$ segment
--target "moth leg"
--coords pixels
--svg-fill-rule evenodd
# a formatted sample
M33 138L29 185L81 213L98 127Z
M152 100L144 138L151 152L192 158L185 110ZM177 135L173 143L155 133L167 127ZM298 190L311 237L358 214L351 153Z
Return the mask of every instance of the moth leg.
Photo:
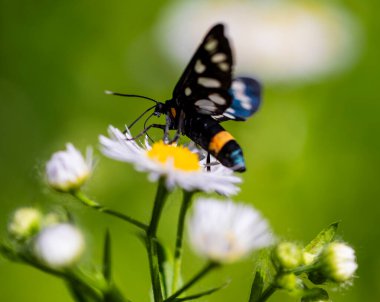
M208 169L206 170L209 171L212 169L209 169L209 167L216 166L220 164L221 163L216 162L218 161L211 162L211 158L210 160L209 157L208 158L207 156L206 163L204 166ZM208 153L208 156L209 156L210 153Z
M175 143L179 140L180 136L180 135L183 131L182 130L185 118L185 113L181 109L178 123L178 127L173 139L168 143L170 144Z
M162 129L165 130L166 126L167 125L155 124L151 124L142 131L137 135L131 138L127 139L128 141L131 140L135 140L142 136L143 135L152 128Z
M164 130L164 136L163 140L165 143L169 143L170 139L169 138L169 129L171 121L170 117L167 114L166 117L166 122Z
M207 169L206 167L207 171L207 172L211 172L211 163L210 165L211 157L210 152L208 152L207 155L206 163Z

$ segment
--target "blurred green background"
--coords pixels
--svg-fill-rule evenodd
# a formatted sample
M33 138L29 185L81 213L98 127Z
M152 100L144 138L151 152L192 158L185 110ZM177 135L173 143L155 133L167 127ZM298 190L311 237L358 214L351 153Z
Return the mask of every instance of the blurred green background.
M0 0L0 136L1 140L0 157L0 211L1 235L4 236L9 215L19 206L35 205L48 210L62 203L75 213L79 224L86 233L89 248L84 262L100 264L103 232L110 227L114 244L115 279L126 295L134 301L148 301L149 278L145 252L132 227L84 208L68 197L56 194L46 188L43 178L44 164L55 150L63 149L66 142L71 142L83 150L88 145L97 146L98 134L105 134L109 123L119 127L129 122L149 105L143 100L130 100L104 95L102 90L109 89L122 92L140 93L163 101L170 98L171 92L184 66L172 66L158 49L152 32L159 21L161 10L170 2L165 0L111 1L58 1ZM339 234L356 249L359 265L354 285L346 291L339 290L332 293L333 301L380 301L379 214L379 151L380 109L378 80L380 76L379 63L380 24L378 15L380 1L336 1L355 15L362 29L361 52L355 64L342 73L302 85L265 85L264 104L257 116L245 124L227 123L226 127L237 137L245 152L248 170L243 176L242 192L234 199L252 203L268 218L276 233L281 237L305 243L330 222L341 221ZM98 153L96 171L86 190L88 194L104 204L143 220L148 220L156 185L148 182L145 175L134 171L131 166L106 159ZM0 259L0 301L72 301L61 281L28 267ZM232 282L228 288L203 301L247 301L254 259L248 259L209 276L197 287L204 289L232 277ZM172 242L180 192L175 192L170 199L160 229L161 236L168 244ZM185 253L185 277L189 278L204 262L187 249ZM271 301L294 301L283 294L277 293Z

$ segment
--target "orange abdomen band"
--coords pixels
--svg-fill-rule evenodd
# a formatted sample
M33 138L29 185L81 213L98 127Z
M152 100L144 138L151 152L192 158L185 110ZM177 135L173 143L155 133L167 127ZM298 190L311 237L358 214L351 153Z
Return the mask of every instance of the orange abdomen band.
M221 131L212 137L208 147L208 149L216 154L220 153L219 152L227 142L228 142L235 139L234 138L229 132L225 131Z

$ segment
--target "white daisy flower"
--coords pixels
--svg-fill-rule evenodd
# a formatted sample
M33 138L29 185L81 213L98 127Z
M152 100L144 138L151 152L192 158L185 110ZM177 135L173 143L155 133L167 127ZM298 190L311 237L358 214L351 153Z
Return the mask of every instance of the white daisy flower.
M260 1L230 0L195 0L191 1L175 1L164 12L157 33L157 41L171 60L175 60L176 65L186 64L206 32L216 23L222 22L226 24L232 47L236 54L236 72L253 75L258 77L266 83L275 82L308 81L340 69L349 65L356 56L360 43L358 26L352 16L341 7L324 2Z
M50 267L55 268L67 267L76 262L82 254L84 249L84 239L82 233L77 228L70 224L66 223L60 223L47 227L40 232L36 238L34 244L34 253L39 260Z
M358 267L358 265L356 261L355 250L351 247L344 243L338 242L333 242L326 247L321 256L321 260L323 265L323 270L328 278L334 281L339 283L347 281L353 278L355 272Z
M195 251L199 254L213 261L227 263L233 262L245 256L251 251L266 247L273 243L273 238L267 222L253 207L240 203L235 203L231 201L221 201L213 199L207 199L201 198L196 201L193 212L190 218L188 230L190 241Z
M131 138L130 133L123 134L120 130L110 126L109 131L110 138L104 136L100 136L101 151L107 156L113 159L134 164L136 170L140 171L147 172L151 181L155 181L164 176L166 187L170 190L177 186L182 188L187 191L217 192L224 195L229 195L236 194L240 189L235 185L241 182L241 178L234 175L232 170L221 166L213 169L211 173L204 170L199 160L198 155L192 152L187 147L163 144L162 140L151 145L146 141L144 147L140 146L135 140L127 140Z
M66 151L59 151L53 154L51 158L46 165L46 169L47 181L50 186L58 191L67 192L78 189L82 186L89 177L92 171L92 150L89 148L85 159L80 152L71 144L69 142L66 146Z

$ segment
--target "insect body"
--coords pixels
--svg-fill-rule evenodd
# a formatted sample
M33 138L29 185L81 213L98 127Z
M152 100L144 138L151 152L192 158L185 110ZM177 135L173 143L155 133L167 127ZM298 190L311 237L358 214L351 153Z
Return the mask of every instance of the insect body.
M232 80L233 57L229 43L224 34L224 28L223 24L216 24L207 34L190 61L175 87L171 99L163 103L157 102L153 115L166 114L166 125L153 124L144 129L137 137L145 133L152 127L165 129L164 140L168 142L168 130L176 130L176 135L171 141L177 141L181 134L185 135L211 154L222 164L238 172L242 172L246 170L242 149L230 133L221 126L220 122L230 120L244 121L259 108L261 96L261 86L256 80L246 77L239 77Z
M186 135L196 143L209 152L225 166L229 167L236 171L241 172L245 172L245 164L242 149L230 133L225 130L217 121L210 117L198 115L185 119L184 127L184 134Z
M174 90L172 99L167 101L164 106L157 106L156 111L167 114L168 118L169 128L177 130L177 134L184 134L211 154L224 165L236 171L241 172L245 171L245 164L242 149L230 133L225 130L220 124L221 121L230 120L244 120L253 114L259 107L261 92L260 84L254 79L243 77L232 80L232 74L233 60L230 45L224 34L224 28L223 24L217 24L208 33L190 61Z

